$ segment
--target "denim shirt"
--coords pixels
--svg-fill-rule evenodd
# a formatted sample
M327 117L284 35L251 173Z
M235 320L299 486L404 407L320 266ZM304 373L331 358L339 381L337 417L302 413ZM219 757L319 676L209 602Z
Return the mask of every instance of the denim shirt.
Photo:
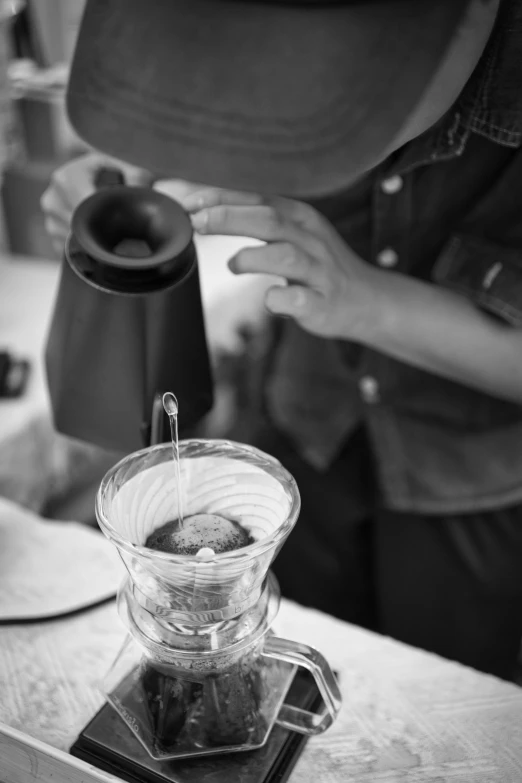
M456 291L508 328L522 327L522 4L517 0L503 0L493 34L474 73L453 109L433 128L397 152L344 193L316 204L359 256L390 274L398 272ZM382 505L392 509L424 513L463 513L494 508L522 501L522 407L430 373L354 343L324 339L306 333L289 319L281 321L267 377L265 405L271 419L290 439L302 457L320 471L328 470L355 429L364 425L373 449Z

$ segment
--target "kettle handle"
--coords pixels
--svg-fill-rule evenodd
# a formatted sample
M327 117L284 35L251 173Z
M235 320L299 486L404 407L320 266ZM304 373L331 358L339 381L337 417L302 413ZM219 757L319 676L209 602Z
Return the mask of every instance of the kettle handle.
M320 734L331 726L340 710L342 703L342 697L335 677L328 663L322 654L314 648L302 643L275 636L268 636L265 640L262 654L267 657L287 662L308 670L313 677L324 702L325 712L315 713L287 704L283 704L276 719L278 725L302 734L311 735Z

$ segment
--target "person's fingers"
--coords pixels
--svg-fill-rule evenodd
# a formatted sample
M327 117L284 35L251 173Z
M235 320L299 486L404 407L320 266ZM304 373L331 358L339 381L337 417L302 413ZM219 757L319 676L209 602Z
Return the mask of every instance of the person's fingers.
M298 321L301 321L311 317L320 304L322 299L321 295L307 287L296 285L290 285L286 286L275 286L269 289L266 295L265 304L268 310L273 314L291 317Z
M265 206L278 212L287 219L314 230L320 226L324 225L324 219L315 209L306 203L282 197L261 195L256 193L223 189L217 188L201 187L195 189L182 199L182 204L188 213L196 213L206 209L221 206Z
M303 283L312 287L319 285L321 271L319 265L305 252L294 245L286 242L267 244L260 247L249 247L243 248L231 258L228 265L234 274L255 273L274 275L283 277L290 281Z
M140 186L150 184L151 178L149 173L135 166L95 153L90 153L74 159L56 169L53 173L48 187L44 193L41 200L42 209L47 212L70 217L77 205L95 191L96 173L103 168L116 168L122 172L125 183L129 185Z
M265 203L263 197L258 194L214 188L200 188L185 195L181 202L186 211L190 213L195 213L207 208L230 205L235 206L261 205Z
M178 202L186 209L184 201L188 199L195 193L202 190L204 186L198 183L193 183L177 179L170 179L166 180L158 180L154 182L153 189L166 195Z
M52 219L56 222L49 221L49 227L56 227L56 223L65 223L69 225L72 215L77 205L96 190L93 183L93 166L92 156L82 156L82 158L76 159L60 167L53 172L48 186L42 195L40 202L41 208L46 218Z
M205 209L190 216L193 226L198 233L223 235L244 236L268 242L289 242L301 248L311 256L320 261L328 260L328 253L325 242L317 235L307 232L304 227L287 218L280 210L272 206L227 206L221 205Z
M40 206L46 218L53 218L60 221L69 221L72 213L72 209L69 203L65 202L61 191L50 185L44 192L40 199Z
M54 243L57 243L62 249L69 232L70 222L51 216L45 218L45 228Z
M47 217L45 221L45 228L51 240L51 243L56 257L61 257L63 253L66 239L69 232L69 224L51 217Z
M74 160L56 169L51 178L49 189L53 191L55 200L60 202L71 212L75 209L77 205L95 191L94 178L94 174L96 170L94 162L91 158L84 160Z
M98 153L88 153L72 160L54 170L49 183L40 200L41 209L45 217L46 227L54 243L62 247L68 232L73 213L78 205L95 191L96 174L102 168L116 168L120 170L126 184L143 186L151 183L152 179L149 173L137 167Z

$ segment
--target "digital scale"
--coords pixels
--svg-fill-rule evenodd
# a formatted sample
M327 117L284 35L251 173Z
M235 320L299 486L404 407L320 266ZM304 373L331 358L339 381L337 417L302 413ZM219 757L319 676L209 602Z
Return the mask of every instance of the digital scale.
M289 776L306 743L307 736L274 726L264 747L251 751L214 755L168 761L157 761L152 759L119 715L109 704L105 704L85 728L70 750L71 754L130 783L283 783ZM285 701L306 710L319 711L322 700L312 677L302 670L297 671Z

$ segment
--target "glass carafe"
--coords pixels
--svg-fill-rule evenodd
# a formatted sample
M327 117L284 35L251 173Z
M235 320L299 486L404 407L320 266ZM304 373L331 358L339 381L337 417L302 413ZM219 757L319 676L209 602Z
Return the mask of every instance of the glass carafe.
M277 460L252 447L226 441L190 440L179 443L183 517L210 512L241 523L254 541L248 546L202 560L195 555L175 555L144 547L149 534L177 516L177 483L170 444L162 444L131 454L108 472L99 489L96 506L98 520L104 533L117 547L129 574L118 593L118 610L130 633L105 680L106 697L154 759L165 759L213 753L249 750L264 745L275 723L305 734L319 734L331 725L341 705L340 693L329 665L317 649L275 636L270 629L279 607L279 589L269 567L296 522L301 502L295 481ZM319 715L283 703L298 665L310 671L323 698L324 709Z

